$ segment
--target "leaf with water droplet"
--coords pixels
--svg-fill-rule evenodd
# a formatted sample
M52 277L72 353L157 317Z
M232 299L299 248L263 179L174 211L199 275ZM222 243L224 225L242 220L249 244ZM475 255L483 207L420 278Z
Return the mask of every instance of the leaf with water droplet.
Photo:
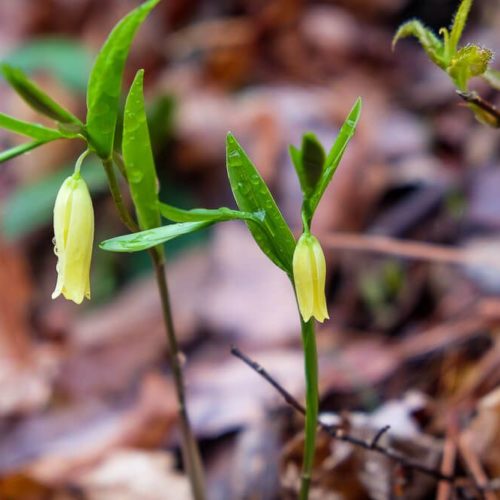
M148 0L132 11L115 26L98 55L90 75L87 94L87 105L88 109L86 126L91 143L100 157L106 159L111 157L117 120L124 67L132 41L137 30L149 13L160 0Z
M314 213L341 160L343 155L350 140L354 135L361 112L361 98L358 98L341 128L335 141L327 156L323 170L320 178L313 193L305 205L303 209L310 221Z
M247 220L262 224L263 218L262 212L255 213L251 213L234 210L225 207L221 207L217 209L208 209L200 208L189 210L181 209L164 203L160 203L159 207L162 216L174 222L200 222L204 221L209 222L220 222L232 220Z
M255 240L265 254L279 267L289 274L292 275L292 259L295 246L295 240L291 231L275 202L266 184L255 167L233 135L229 133L226 140L226 159L229 181L237 204L241 211L246 212L263 214L262 224L247 219L246 223Z
M144 70L138 71L128 94L125 107L122 146L125 169L140 228L149 229L160 226L161 222L158 203L156 170L151 145L146 116L143 93L143 84Z
M120 252L136 252L150 249L180 236L188 234L210 226L213 222L186 222L159 227L140 232L125 235L106 240L100 243L100 248L107 251Z

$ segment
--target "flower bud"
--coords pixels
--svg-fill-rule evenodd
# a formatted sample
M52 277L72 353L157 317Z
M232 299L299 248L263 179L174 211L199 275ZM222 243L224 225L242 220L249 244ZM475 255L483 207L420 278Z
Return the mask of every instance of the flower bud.
M78 172L64 181L58 193L55 204L54 213L55 252L58 258L58 262L56 267L58 275L56 287L52 295L53 300L62 293L65 298L79 304L83 301L84 296L90 300L90 265L92 253L94 229L94 216L91 198L86 184Z
M309 233L303 233L296 245L293 257L293 273L298 304L300 312L304 321L308 321L312 317L321 322L330 317L326 308L325 287L326 266L325 259L320 243L314 236Z

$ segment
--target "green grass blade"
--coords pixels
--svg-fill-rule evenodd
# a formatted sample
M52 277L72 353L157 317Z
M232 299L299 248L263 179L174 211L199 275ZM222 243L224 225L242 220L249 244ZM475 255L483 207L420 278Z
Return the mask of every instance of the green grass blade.
M295 240L291 231L278 208L267 186L253 164L232 134L228 134L226 142L226 158L229 181L237 204L241 211L253 213L263 213L262 223L266 230L256 223L251 221L245 221L255 240L264 253L279 267L289 274L292 274L292 259L295 246Z
M84 126L79 119L56 102L43 91L20 70L4 63L1 67L2 74L8 82L26 103L35 110L46 116L64 124L71 124L79 128Z
M124 67L135 33L150 12L160 0L148 0L131 12L118 23L112 31L103 46L97 57L90 75L87 94L87 122L86 127L92 144L99 156L104 159L109 159L112 153L117 120Z
M140 70L136 75L131 87L125 104L122 146L123 158L129 186L137 215L140 229L149 229L160 226L161 221L158 203L158 184L149 133L145 109L143 91L143 83L144 71Z
M183 235L189 234L209 226L213 223L210 222L187 222L185 223L173 224L135 233L125 235L106 240L99 244L100 248L107 251L120 252L136 252L149 249L162 244L173 239Z
M15 133L43 141L49 141L63 138L72 137L55 129L48 128L41 125L19 120L6 114L0 113L0 128L3 128Z
M325 166L321 177L314 193L310 196L309 204L310 216L312 216L318 205L340 162L350 140L354 134L360 117L362 101L358 98L341 128L339 133L325 161Z

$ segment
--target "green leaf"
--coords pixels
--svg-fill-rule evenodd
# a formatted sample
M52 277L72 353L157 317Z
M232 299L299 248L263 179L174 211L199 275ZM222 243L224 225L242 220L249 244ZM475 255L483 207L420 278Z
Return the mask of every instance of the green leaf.
M265 254L279 267L289 274L292 275L292 260L295 247L295 240L291 231L278 208L268 188L255 167L233 135L229 133L226 140L226 159L228 175L233 194L238 206L243 212L258 213L263 213L262 226L252 221L245 221L248 227L257 243Z
M92 56L85 46L77 41L66 38L43 38L29 39L30 40L10 53L3 61L16 66L28 73L40 70L53 75L69 88L81 92L86 90L87 82L92 63Z
M44 115L64 124L72 124L78 129L83 126L80 120L71 113L56 102L44 92L19 69L3 64L1 70L5 78L18 94L22 97L24 101L34 109Z
M135 252L149 249L183 235L197 231L211 225L211 222L187 222L185 223L173 224L135 233L125 235L106 240L99 244L100 248L107 251L122 252Z
M51 223L53 216L54 203L59 189L63 181L74 172L74 165L70 165L32 184L18 187L4 203L2 218L2 233L10 240L16 239L29 234L33 231ZM91 193L101 192L107 188L107 179L104 171L97 161L87 160L81 172L86 181Z
M444 47L441 41L433 32L417 19L414 19L402 24L398 29L393 39L392 44L393 49L399 40L411 36L416 37L431 60L436 64L443 69L445 69L447 64L444 58Z
M3 128L15 133L43 141L50 141L62 138L72 137L57 130L45 127L41 125L19 120L6 114L0 113L0 128Z
M308 198L313 193L322 174L326 155L324 150L321 144L313 133L309 132L303 135L301 149L299 150L291 145L290 150L290 155L294 166L298 176L304 198Z
M149 229L160 226L161 222L158 204L158 183L150 139L145 109L143 91L143 83L144 71L140 70L136 75L126 101L124 115L124 123L122 143L123 158L129 186L137 215L140 229Z
M109 159L112 153L117 120L124 67L135 33L150 12L160 0L149 0L132 11L117 24L108 37L97 57L90 75L87 96L87 105L88 109L86 126L91 143L100 157L104 159Z
M472 4L472 0L462 0L460 5L455 15L451 28L449 40L449 45L450 55L453 57L456 52L459 42L466 24L467 20Z
M225 207L223 207L216 209L205 209L201 208L189 210L181 209L164 203L160 203L160 212L163 217L174 222L200 222L204 221L217 222L221 222L231 220L250 220L259 223L263 222L263 214L253 214L230 209Z
M490 68L482 75L484 79L488 82L490 86L497 90L500 90L500 71L496 70L494 70Z
M314 192L311 196L306 208L306 212L310 221L315 211L339 164L350 140L354 134L360 117L362 104L361 98L358 98L342 126L336 139L325 161L325 166L321 177Z
M44 140L46 141L38 140L39 141L34 141L16 146L4 151L0 152L0 163L2 163L13 158L23 154L45 144L50 141Z
M469 44L458 51L448 67L447 71L457 87L461 90L467 90L468 82L471 78L483 75L486 71L493 57L492 51L473 44Z

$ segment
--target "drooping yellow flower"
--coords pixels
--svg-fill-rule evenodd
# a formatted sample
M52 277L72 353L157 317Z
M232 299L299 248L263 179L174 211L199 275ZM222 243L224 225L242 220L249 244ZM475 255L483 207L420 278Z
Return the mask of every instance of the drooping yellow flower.
M325 290L325 285L326 267L325 258L319 240L309 233L303 233L296 245L293 257L293 273L298 304L300 312L304 321L308 321L312 316L321 323L329 317L326 305Z
M84 296L90 300L90 265L92 253L94 230L94 216L91 198L86 183L77 171L63 182L56 199L54 213L55 252L58 258L58 262L56 267L58 275L56 287L52 295L53 300L62 293L65 298L79 304L83 301Z

